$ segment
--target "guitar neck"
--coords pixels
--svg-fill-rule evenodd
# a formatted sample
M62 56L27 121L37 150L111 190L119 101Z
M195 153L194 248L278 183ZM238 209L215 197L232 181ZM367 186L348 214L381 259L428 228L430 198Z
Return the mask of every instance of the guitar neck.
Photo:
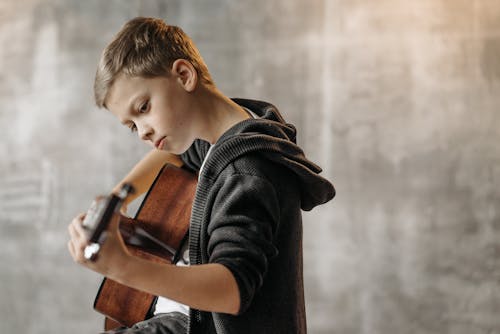
M133 187L128 184L124 184L118 195L112 194L107 197L96 200L93 202L82 224L88 233L88 241L89 245L85 248L85 257L89 260L94 261L99 251L100 247L104 241L104 231L106 231L114 214L118 212L127 196L134 191Z
M169 258L173 257L176 252L176 249L169 245L164 241L153 235L154 231L148 231L152 229L147 223L136 219L120 215L119 229L124 241L127 245L139 247L145 249L159 253L163 256Z

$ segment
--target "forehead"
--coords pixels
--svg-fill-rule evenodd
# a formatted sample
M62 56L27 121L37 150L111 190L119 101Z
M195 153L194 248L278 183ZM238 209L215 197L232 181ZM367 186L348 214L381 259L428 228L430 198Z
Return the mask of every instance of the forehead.
M106 106L110 111L128 108L131 99L132 99L139 94L143 93L146 87L146 78L126 76L125 74L119 74L111 86L108 92L106 99Z

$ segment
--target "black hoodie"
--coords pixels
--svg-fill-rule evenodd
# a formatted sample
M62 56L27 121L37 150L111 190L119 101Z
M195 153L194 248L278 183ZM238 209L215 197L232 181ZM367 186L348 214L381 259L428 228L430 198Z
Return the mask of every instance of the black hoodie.
M296 144L296 128L286 122L274 106L265 102L240 99L233 99L236 103L253 111L259 118L242 121L225 132L214 145L200 176L192 211L189 236L190 261L192 265L207 263L219 263L226 266L233 274L239 287L241 304L238 316L202 312L192 309L190 316L190 333L287 333L306 333L302 270L302 222L300 209L309 210L332 199L336 192L332 184L320 176L321 169L306 158L303 151ZM198 172L209 148L209 144L198 139L181 157L188 168Z

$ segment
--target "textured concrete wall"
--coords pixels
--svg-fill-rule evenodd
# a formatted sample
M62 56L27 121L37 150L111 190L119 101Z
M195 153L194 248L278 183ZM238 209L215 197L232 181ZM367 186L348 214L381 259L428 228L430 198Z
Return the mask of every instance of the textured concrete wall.
M183 27L197 42L220 88L229 95L272 100L299 129L299 140L310 157L324 167L324 174L335 182L339 195L333 202L305 215L305 279L310 333L369 334L427 333L432 334L500 334L500 148L500 2L488 0L388 0L126 1L28 0L0 2L0 233L0 333L93 333L101 326L101 317L90 309L100 277L75 265L66 251L67 225L75 214L85 209L95 194L107 192L148 149L105 113L94 109L91 91L96 62L103 47L126 20L138 15L158 16Z

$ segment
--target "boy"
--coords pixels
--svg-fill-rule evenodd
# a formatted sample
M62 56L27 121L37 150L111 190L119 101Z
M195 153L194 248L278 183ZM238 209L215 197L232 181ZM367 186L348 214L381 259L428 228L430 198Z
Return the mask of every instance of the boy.
M302 270L302 232L301 209L309 210L332 199L335 193L332 184L317 174L322 170L304 157L303 151L295 144L295 128L285 122L275 107L265 102L227 98L216 88L202 59L189 37L180 28L165 24L161 19L137 18L128 22L104 51L97 70L94 88L97 106L107 109L154 149L121 182L131 182L141 192L146 191L161 166L167 162L183 166L198 173L198 184L191 214L188 245L184 265L159 265L133 256L128 252L118 231L116 218L110 224L108 236L95 262L86 261L82 255L86 242L81 224L84 214L77 216L69 226L70 240L67 246L75 262L124 284L159 296L154 317L132 328L113 331L108 333L306 333Z

